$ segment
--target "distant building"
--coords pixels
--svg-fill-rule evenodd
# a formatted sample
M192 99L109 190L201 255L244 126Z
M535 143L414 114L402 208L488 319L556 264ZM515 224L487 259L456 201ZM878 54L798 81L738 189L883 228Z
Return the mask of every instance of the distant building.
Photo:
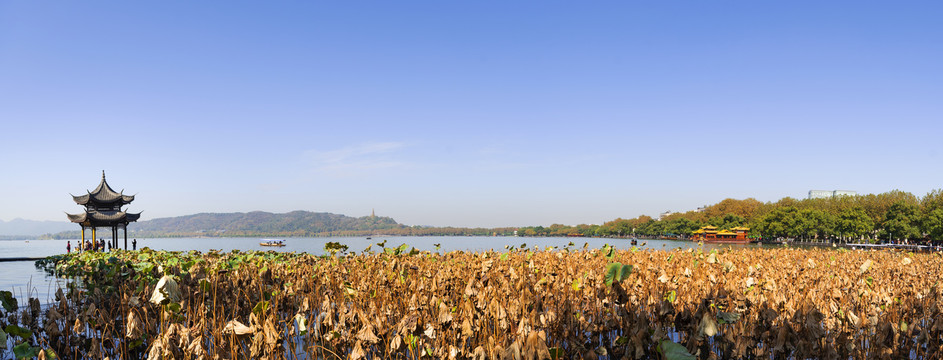
M857 196L857 193L855 191L845 190L834 190L830 191L826 190L810 190L808 194L808 199L832 198L840 196Z
M808 194L808 199L830 198L832 197L833 193L833 191L820 190L810 190Z
M833 197L844 196L857 196L857 194L855 191L845 190L835 190L833 193Z
M666 211L660 214L658 218L659 221L673 214L675 214L669 210L670 211Z
M699 207L695 210L695 212L700 213L706 211L706 210L708 206L707 205L703 205L705 206Z

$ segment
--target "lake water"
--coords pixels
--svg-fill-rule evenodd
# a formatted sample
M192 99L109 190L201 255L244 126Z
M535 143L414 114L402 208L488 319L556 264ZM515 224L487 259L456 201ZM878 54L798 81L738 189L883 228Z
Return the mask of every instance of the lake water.
M575 244L572 248L581 248L587 242L589 248L602 248L606 243L622 249L632 248L628 239L592 238L578 238L472 237L401 237L375 236L369 239L362 237L308 238L287 238L285 247L261 247L259 238L175 238L137 239L137 249L147 247L157 250L182 251L196 250L202 252L217 249L227 252L234 249L245 250L271 250L283 252L305 252L317 255L325 254L324 245L328 242L338 242L348 246L350 251L359 253L371 245L374 252L382 249L377 243L387 240L386 247L395 247L405 243L420 250L436 251L435 244L440 244L440 252L460 250L465 251L482 251L493 250L503 252L506 245L519 247L524 244L531 248L538 246L541 250L548 246L564 247L571 242ZM47 276L42 270L36 268L33 261L0 262L0 290L13 291L17 298L24 299L30 294L44 302L49 302L58 287L63 286L64 280ZM65 253L67 240L0 240L0 257L41 257ZM684 241L656 240L640 239L639 244L645 243L644 248L654 249L697 248L697 243ZM721 246L707 244L704 249L708 249ZM78 240L72 240L73 251ZM741 247L758 245L733 245ZM123 238L118 242L123 246Z

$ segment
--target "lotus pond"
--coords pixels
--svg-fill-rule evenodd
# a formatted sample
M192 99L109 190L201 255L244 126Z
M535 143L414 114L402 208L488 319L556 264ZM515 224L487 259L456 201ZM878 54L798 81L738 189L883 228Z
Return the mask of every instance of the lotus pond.
M180 252L143 250L53 256L41 262L60 276L75 278L45 309L34 298L21 305L7 293L1 293L0 344L5 355L47 358L252 359L463 359L709 359L732 358L789 359L940 358L943 347L943 289L939 288L943 258L939 254L789 249L688 250L592 249L567 247L511 249L507 252L421 251L405 247L387 248L379 245L356 255L344 255L340 246L329 256L276 252Z

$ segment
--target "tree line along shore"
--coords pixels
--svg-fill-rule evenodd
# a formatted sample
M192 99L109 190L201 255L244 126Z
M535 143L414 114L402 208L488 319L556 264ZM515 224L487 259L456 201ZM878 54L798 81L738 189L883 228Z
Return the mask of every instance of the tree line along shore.
M619 218L600 225L588 225L568 226L556 224L549 227L528 227L519 229L517 233L527 236L599 236L616 237L625 236L686 238L694 231L710 224L724 230L740 226L750 228L751 236L768 239L789 238L799 241L840 242L899 242L918 243L943 241L943 191L937 189L922 197L918 197L910 193L896 190L885 193L817 199L796 199L787 197L775 202L764 203L751 198L742 200L726 199L697 211L672 214L660 220L645 215L630 219Z
M141 238L170 237L347 237L381 235L390 236L511 236L660 237L685 239L694 231L708 225L724 229L749 227L751 237L767 239L789 238L798 241L836 242L897 242L920 243L943 241L943 191L937 189L920 198L912 193L895 190L883 193L818 199L798 199L787 197L774 202L761 202L753 198L738 200L729 198L698 210L672 214L659 219L644 215L629 219L618 218L599 225L594 224L485 228L414 226L400 224L391 218L379 216L350 217L336 214L296 211L284 214L261 212L218 214L199 214L143 221L130 228L131 236ZM73 239L79 236L78 230L44 235L39 239Z

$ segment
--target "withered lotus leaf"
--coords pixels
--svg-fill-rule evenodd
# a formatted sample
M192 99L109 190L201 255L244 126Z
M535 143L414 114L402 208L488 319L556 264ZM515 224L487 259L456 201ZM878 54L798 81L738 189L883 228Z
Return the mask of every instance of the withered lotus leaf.
M265 340L266 344L269 348L273 347L277 344L282 340L282 333L276 329L274 324L272 320L268 319L262 327L263 332L265 336Z
M430 339L435 339L436 333L434 328L432 324L431 323L427 323L427 324L424 331L423 332L424 335Z
M203 336L197 336L196 338L192 339L191 343L187 346L186 350L188 354L190 354L194 358L200 358L205 356L205 350L203 342Z
M451 322L453 318L450 309L444 303L440 303L439 305L438 320L440 324L447 324Z
M58 301L40 317L35 339L62 354L76 354L75 344L86 344L88 339L112 339L86 353L94 358L190 358L329 359L338 358L547 359L570 358L643 359L674 356L705 359L742 358L810 358L843 359L897 358L935 359L943 344L943 257L934 254L780 248L703 251L699 249L614 251L509 247L508 251L434 253L402 250L329 257L269 252L212 253L114 252L115 261L101 260L131 276L103 279L92 274L81 278L92 290L77 288L56 295ZM97 269L101 255L86 254L69 259L74 269ZM134 262L146 261L170 274L135 270ZM35 315L22 317L19 312L2 317L5 322L34 321ZM177 286L177 298L168 287L171 279ZM187 275L183 263L195 265ZM248 319L248 326L235 319Z
M657 278L658 281L662 283L666 283L670 281L672 279L666 274L668 273L662 273L662 275Z
M357 333L356 338L357 339L370 344L376 344L380 339L374 334L373 329L371 325L367 325L362 327L360 331Z
M704 312L701 319L699 326L698 331L701 336L712 337L718 333L717 324L712 315L708 312Z
M162 340L160 338L156 338L152 343L150 349L148 353L147 359L152 359L157 360L163 358L165 354L165 351Z
M156 305L161 305L170 302L179 302L181 295L177 282L168 275L164 275L158 282L149 301Z
M255 329L244 324L236 320L231 320L222 328L223 334L245 335L254 333Z
M706 262L710 264L714 264L718 263L718 259L715 253L710 253L707 257Z
M869 270L872 264L872 260L871 259L867 259L860 267L859 270L859 274L863 274Z
M127 319L126 328L125 338L135 339L140 337L143 333L143 325L136 314L132 309L126 317Z
M849 310L846 314L847 314L847 319L855 328L859 328L861 324L860 318L854 314L853 310Z
M486 353L483 346L479 345L474 350L471 354L470 358L473 360L485 360L486 358Z
M301 336L307 334L308 329L307 328L307 318L301 312L297 313L293 319L294 321L295 331L296 335ZM303 311L305 310L300 310Z
M53 320L47 319L44 325L44 329L47 335L53 338L60 336L61 332L58 322Z
M357 341L354 346L349 356L350 360L356 360L361 359L366 357L366 354L362 346L360 341Z
M402 337L399 335L395 335L397 336L394 336L390 343L390 349L394 351L398 350L400 347L402 343Z
M474 336L474 333L472 329L470 321L467 318L463 320L462 325L462 335L464 338L468 338Z

